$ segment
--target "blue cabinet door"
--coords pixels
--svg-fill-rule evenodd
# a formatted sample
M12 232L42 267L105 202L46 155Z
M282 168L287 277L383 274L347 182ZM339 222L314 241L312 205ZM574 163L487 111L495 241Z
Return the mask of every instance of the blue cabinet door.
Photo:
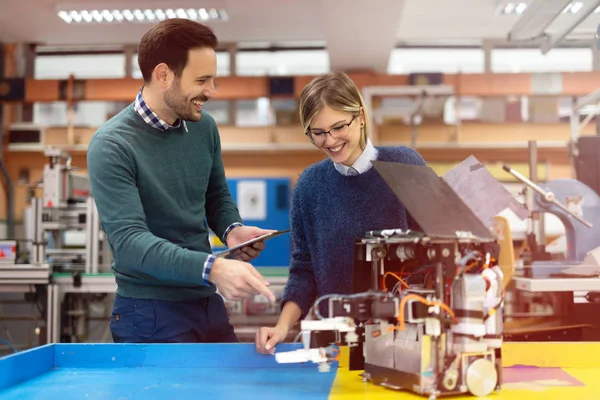
M257 226L261 228L278 230L289 229L289 221L291 190L291 180L287 178L238 178L227 180L231 194L237 204L245 224ZM291 255L291 234L285 234L266 241L266 249L251 263L257 267L289 267ZM214 234L210 236L212 248L214 252L226 249L223 244Z

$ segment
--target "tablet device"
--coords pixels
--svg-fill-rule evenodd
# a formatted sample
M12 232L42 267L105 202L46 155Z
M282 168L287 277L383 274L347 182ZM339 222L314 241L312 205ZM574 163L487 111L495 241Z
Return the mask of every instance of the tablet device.
M237 250L250 245L255 244L253 243L264 241L278 236L287 233L291 231L288 229L286 230L281 230L269 233L255 238L220 252L213 254L217 257L223 257Z

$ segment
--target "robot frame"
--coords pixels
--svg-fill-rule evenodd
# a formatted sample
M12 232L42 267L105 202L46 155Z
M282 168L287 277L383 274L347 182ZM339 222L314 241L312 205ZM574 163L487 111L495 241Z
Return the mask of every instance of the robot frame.
M371 254L372 266L371 290L345 295L327 295L317 299L314 310L319 310L321 301L328 301L328 318L316 313L321 319L301 321L301 327L305 348L295 352L275 354L278 362L312 361L320 364L322 371L336 358L333 344L354 347L363 341L364 369L363 378L376 384L397 389L406 389L432 397L470 393L477 396L485 396L501 387L502 308L503 304L502 272L496 263L499 248L494 240L476 238L467 232L458 232L457 238L433 237L418 232L390 230L369 233L356 244Z
M352 294L328 294L317 299L314 308L318 319L301 321L302 349L274 354L278 363L317 362L321 371L327 371L336 357L337 345L350 347L350 369L364 369L362 380L395 389L406 390L435 399L441 396L465 394L484 396L501 389L502 379L503 305L504 301L503 271L498 264L500 247L493 231L493 217L509 206L525 219L527 215L512 196L474 157L470 157L441 178L428 167L381 162L374 162L376 169L420 226L419 231L393 229L367 232L354 243L355 253ZM460 193L466 181L471 185L472 192ZM485 193L493 198L491 202L472 193ZM411 191L401 190L411 183ZM433 210L446 210L442 214Z

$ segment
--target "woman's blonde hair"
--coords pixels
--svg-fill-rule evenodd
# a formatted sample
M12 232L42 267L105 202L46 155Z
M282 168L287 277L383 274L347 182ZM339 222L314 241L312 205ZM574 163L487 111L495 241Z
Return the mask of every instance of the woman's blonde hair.
M362 108L362 114L364 118L364 124L361 128L360 146L364 150L367 140L368 117L364 102L359 90L351 79L345 74L341 72L335 72L321 75L313 79L302 91L299 102L299 115L301 124L305 133L307 134L311 123L316 114L326 106L338 111L349 113L356 116L360 116Z

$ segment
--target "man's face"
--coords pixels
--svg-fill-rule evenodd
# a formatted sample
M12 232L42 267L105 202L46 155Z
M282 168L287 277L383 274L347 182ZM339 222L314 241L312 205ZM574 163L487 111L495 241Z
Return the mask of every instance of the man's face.
M214 80L217 68L216 63L216 55L214 50L210 48L202 48L189 51L187 64L183 70L180 78L175 78L170 86L164 94L164 100L167 106L175 113L178 118L189 121L199 121L202 116L201 112L204 103L210 99L216 92Z

